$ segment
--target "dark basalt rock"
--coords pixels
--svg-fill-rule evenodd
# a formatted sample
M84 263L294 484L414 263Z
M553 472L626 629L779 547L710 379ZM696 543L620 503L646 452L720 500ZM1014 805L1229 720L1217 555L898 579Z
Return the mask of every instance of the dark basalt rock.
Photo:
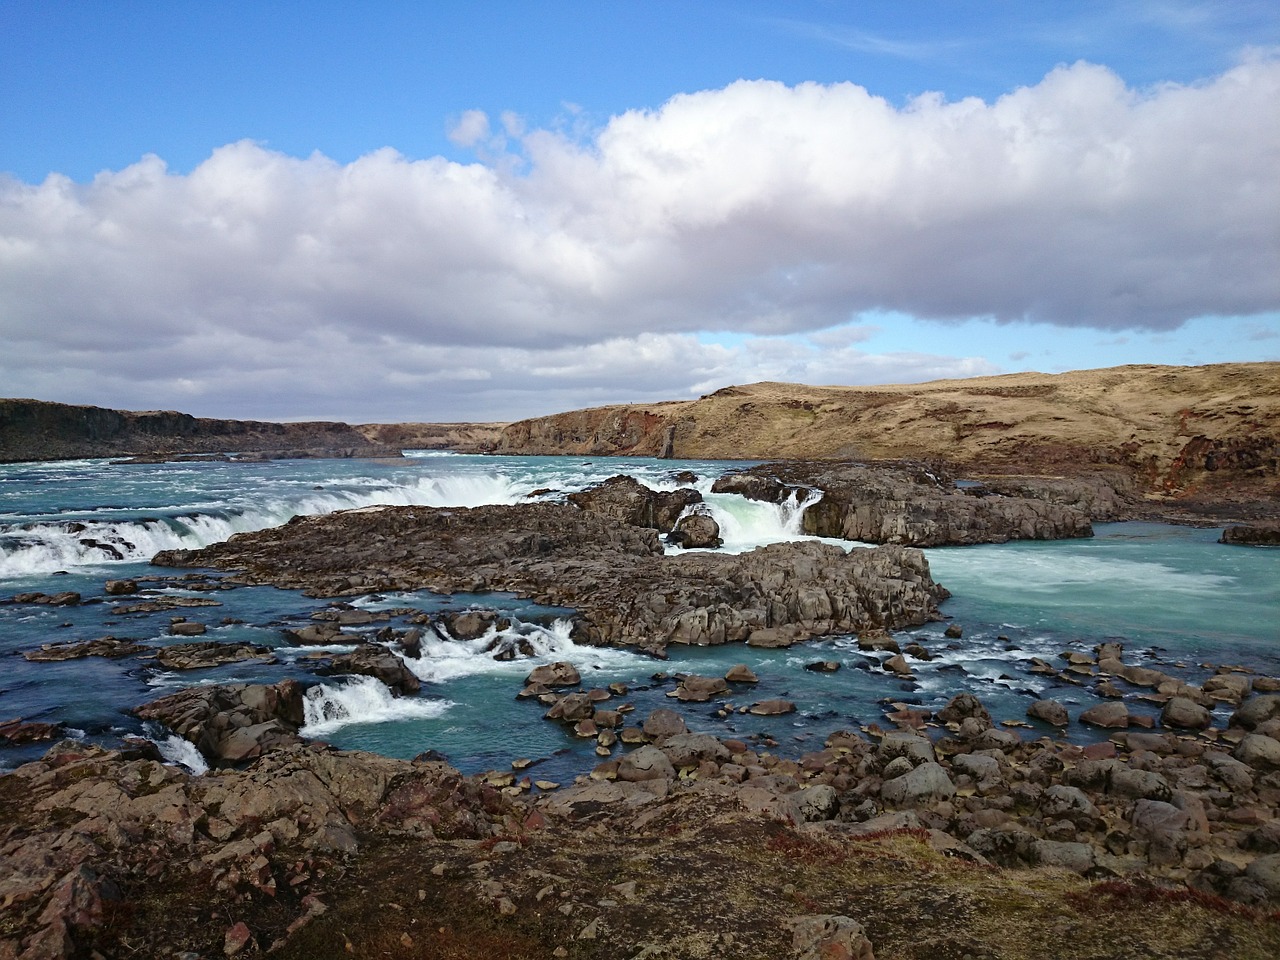
M335 656L315 671L322 675L344 675L351 674L375 677L398 695L407 695L417 693L421 685L418 679L399 657L384 647L374 644L367 644L359 647L352 653Z
M202 669L251 660L271 665L277 661L270 648L246 643L222 643L211 641L173 644L159 649L156 653L156 660L167 668L177 670Z
M653 528L665 533L670 532L686 507L702 502L701 494L696 490L685 488L664 492L655 491L628 476L617 475L590 489L570 494L567 499L582 510L610 518L620 523Z
M896 546L847 553L838 547L809 542L775 544L733 557L701 552L665 558L655 530L620 524L570 505L543 503L461 509L390 507L297 518L281 527L242 535L198 551L170 551L156 555L155 565L218 567L240 571L230 579L292 588L323 596L353 595L379 591L429 589L446 593L497 590L518 592L540 603L576 608L574 639L585 643L635 646L660 656L670 643L702 645L746 641L754 635L777 634L793 642L809 637L916 625L937 618L936 604L948 594L932 580L923 553Z
M823 499L805 509L802 526L807 534L873 543L931 546L1006 542L1010 540L1090 537L1093 533L1088 514L1078 506L1027 497L997 495L971 496L956 488L954 480L942 466L904 461L878 463L794 462L760 465L743 474L721 479L714 488L779 503L797 489L821 489Z
M44 644L37 650L24 651L23 656L26 660L34 662L55 662L95 656L113 659L149 652L151 648L132 640L112 637L101 637L93 640L75 643Z
M1253 524L1237 525L1225 528L1219 540L1220 543L1234 545L1267 546L1280 546L1280 522L1262 522Z

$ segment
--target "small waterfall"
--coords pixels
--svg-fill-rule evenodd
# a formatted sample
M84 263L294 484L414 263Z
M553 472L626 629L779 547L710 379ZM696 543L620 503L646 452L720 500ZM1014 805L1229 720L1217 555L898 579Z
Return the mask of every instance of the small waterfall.
M322 737L348 725L438 718L454 705L450 700L426 700L409 697L396 698L381 681L371 677L354 677L339 684L323 684L310 688L304 696L304 724L300 732L304 737Z

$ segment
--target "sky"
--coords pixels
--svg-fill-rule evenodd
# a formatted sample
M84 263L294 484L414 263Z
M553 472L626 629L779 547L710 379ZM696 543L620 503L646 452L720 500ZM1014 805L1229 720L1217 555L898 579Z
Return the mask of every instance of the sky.
M243 418L363 422L511 420L601 404L694 398L730 384L767 380L858 385L1136 364L1280 360L1280 5L1270 0L1066 0L1050 3L937 0L668 0L457 2L0 0L0 396Z

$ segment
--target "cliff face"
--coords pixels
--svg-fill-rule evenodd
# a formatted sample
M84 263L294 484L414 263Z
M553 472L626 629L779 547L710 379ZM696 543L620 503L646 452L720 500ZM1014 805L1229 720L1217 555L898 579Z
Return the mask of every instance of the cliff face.
M501 453L597 455L624 454L721 459L840 459L939 458L976 473L1071 474L1102 469L1122 470L1147 492L1189 495L1234 485L1266 497L1280 492L1280 362L1191 367L1131 366L1050 375L1031 373L911 385L864 387L817 387L773 382L726 388L697 400L596 408L517 422L504 429L495 449Z
M356 456L399 455L400 448L382 445L350 425L333 422L281 423L200 418L172 411L131 412L22 399L0 399L0 462L119 456L151 456L229 452L279 453L285 451L332 456Z

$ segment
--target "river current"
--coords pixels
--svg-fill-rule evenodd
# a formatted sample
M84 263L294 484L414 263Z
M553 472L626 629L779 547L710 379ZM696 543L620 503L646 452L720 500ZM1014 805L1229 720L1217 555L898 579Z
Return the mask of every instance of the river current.
M919 641L933 659L912 662L915 680L896 679L880 667L889 654L862 652L853 637L833 637L780 650L671 647L669 661L658 661L626 650L578 647L568 639L568 611L540 607L508 595L391 594L357 599L355 604L375 611L501 609L532 656L497 662L487 650L495 637L466 642L427 637L422 659L406 661L423 682L419 696L395 698L371 678L319 678L311 670L313 648L291 647L282 629L306 625L328 602L264 586L202 593L167 586L162 593L218 604L149 613L123 613L121 598L103 596L104 580L184 573L151 567L148 558L161 549L197 547L298 516L384 503L462 507L519 502L538 489L571 492L624 472L657 489L674 489L678 471L693 472L730 551L799 538L800 504L769 505L709 492L713 479L743 463L612 458L493 457L411 452L404 460L305 460L235 463L112 464L98 460L0 465L0 600L23 592L79 592L85 601L75 607L0 603L0 718L62 723L68 735L110 744L127 735L151 736L171 760L201 769L195 750L130 716L127 709L193 683L272 682L293 675L308 685L305 735L401 758L436 750L465 772L508 768L517 757L536 761L531 774L558 781L586 772L597 760L593 743L542 717L542 707L515 698L525 675L538 663L569 659L593 688L622 682L636 722L658 706L673 707L674 673L722 674L735 662L749 665L761 682L711 703L678 706L692 730L754 740L782 755L818 748L829 732L881 723L894 703L935 710L964 689L978 694L997 720L1021 721L1034 698L1051 697L1067 705L1073 716L1098 701L1090 687L1032 671L1034 657L1065 667L1063 652L1087 652L1104 639L1123 642L1126 658L1199 683L1220 663L1280 676L1280 550L1220 546L1218 530L1145 523L1097 524L1094 539L928 549L933 576L954 594L941 611L964 630L961 640L944 637L945 622L903 631L899 642ZM29 663L20 653L46 644L119 636L156 648L183 640L167 635L175 613L207 624L205 639L272 646L278 662L178 672L141 657ZM753 717L737 708L774 696L793 700L798 712L781 717ZM49 745L0 743L0 771L37 756ZM1130 698L1130 712L1155 715L1159 706ZM805 669L818 660L839 662L835 673ZM1073 723L1068 738L1096 738ZM1026 736L1056 733L1036 726ZM404 613L388 623L404 627Z

